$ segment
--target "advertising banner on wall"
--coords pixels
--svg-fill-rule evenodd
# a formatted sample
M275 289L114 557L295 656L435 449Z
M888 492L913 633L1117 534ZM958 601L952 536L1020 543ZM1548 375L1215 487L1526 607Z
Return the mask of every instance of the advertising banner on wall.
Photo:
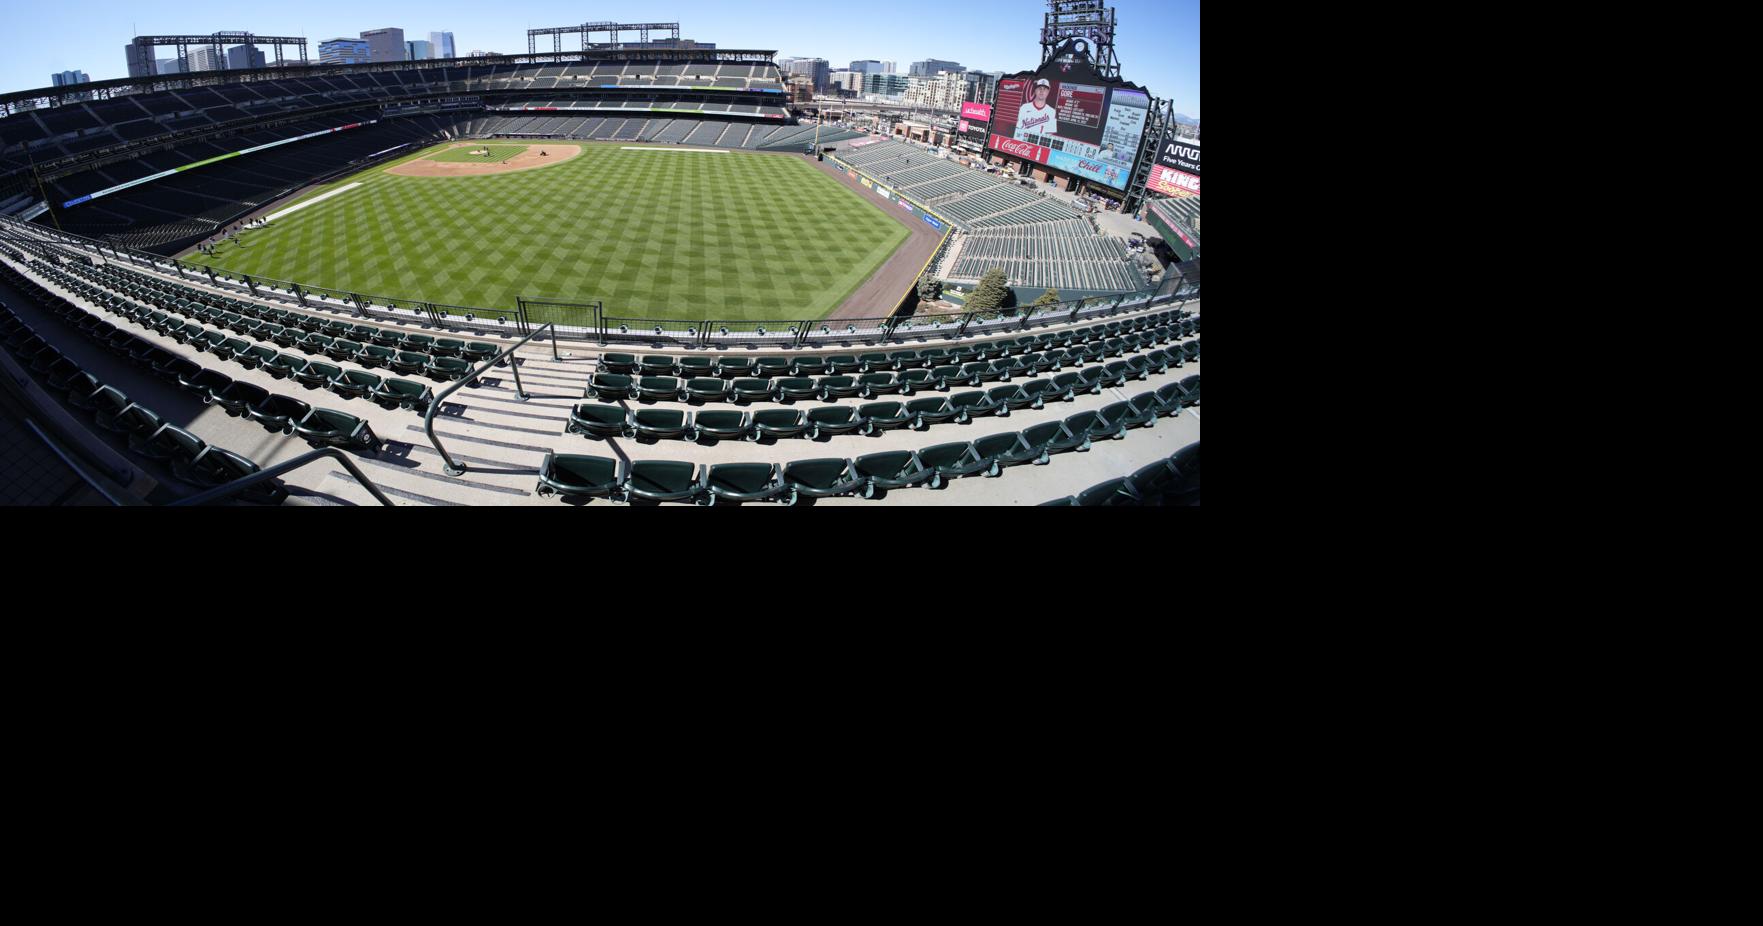
M1176 137L1171 134L1165 136L1159 149L1158 162L1152 169L1147 186L1148 191L1171 197L1200 196L1200 146L1196 140Z
M993 112L991 105L968 102L963 104L961 112L961 117L966 120L984 123L991 122Z
M1129 184L1150 106L1150 95L1141 88L1101 78L1086 64L1051 62L1036 73L1000 80L988 147L1122 190Z

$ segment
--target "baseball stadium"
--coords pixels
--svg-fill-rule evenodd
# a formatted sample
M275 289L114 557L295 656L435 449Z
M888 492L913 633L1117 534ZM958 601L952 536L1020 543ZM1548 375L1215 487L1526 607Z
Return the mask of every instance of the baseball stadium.
M1095 0L1047 0L1039 59L939 112L816 93L766 49L730 49L681 40L677 22L531 28L526 53L313 64L303 37L228 33L135 37L130 62L171 46L185 59L230 60L226 46L274 45L277 65L190 70L0 93L0 504L11 506L919 506L1198 507L1200 332L1198 138L1183 135L1170 103L1124 77L1113 47L1116 13Z

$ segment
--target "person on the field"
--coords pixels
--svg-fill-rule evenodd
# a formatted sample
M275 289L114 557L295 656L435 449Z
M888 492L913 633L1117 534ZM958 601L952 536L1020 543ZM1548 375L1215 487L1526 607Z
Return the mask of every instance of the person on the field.
M1021 140L1025 140L1032 136L1049 136L1056 135L1058 131L1056 109L1049 103L1052 92L1051 83L1044 78L1035 82L1032 101L1023 104L1020 109L1014 138Z

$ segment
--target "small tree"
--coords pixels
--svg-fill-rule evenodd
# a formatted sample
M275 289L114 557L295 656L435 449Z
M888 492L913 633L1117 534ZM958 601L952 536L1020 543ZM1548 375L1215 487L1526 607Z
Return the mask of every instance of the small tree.
M920 280L918 284L918 294L921 301L930 302L939 299L942 293L943 283L927 272Z
M1041 306L1055 304L1061 301L1061 296L1056 288L1050 288L1032 304L1035 306Z
M1010 294L1006 275L1001 268L994 268L985 272L966 302L966 306L970 311L981 312L995 311L1003 306Z

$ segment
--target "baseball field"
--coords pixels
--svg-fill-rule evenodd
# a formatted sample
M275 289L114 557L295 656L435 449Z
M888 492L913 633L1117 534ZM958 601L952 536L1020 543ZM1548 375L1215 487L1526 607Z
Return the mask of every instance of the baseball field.
M269 226L244 232L240 244L221 243L212 257L192 252L184 259L242 273L377 296L511 310L519 297L574 302L604 302L607 314L634 318L750 320L816 319L831 313L891 256L908 236L898 222L795 156L741 152L714 153L667 147L632 150L620 144L467 142L439 146L312 190L274 208Z

